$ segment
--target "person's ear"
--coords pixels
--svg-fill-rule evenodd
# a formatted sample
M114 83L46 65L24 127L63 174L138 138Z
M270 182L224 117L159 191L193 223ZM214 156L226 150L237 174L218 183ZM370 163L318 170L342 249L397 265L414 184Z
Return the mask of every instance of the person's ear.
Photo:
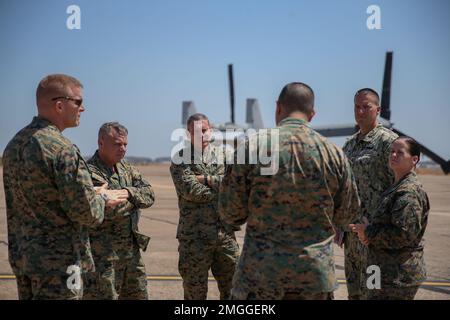
M188 140L192 140L192 137L191 132L188 127L187 129L186 127L186 136Z
M381 111L381 106L378 105L377 108L377 114L379 115Z
M282 105L278 100L276 103L275 118L275 122L278 127L278 123L279 124L283 117L283 109Z
M314 117L316 114L316 113L314 108L309 115L308 118L308 122L312 122L311 121Z
M55 105L54 103L54 108L57 113L60 114L63 112L63 107L64 109L62 102L60 101L56 101Z
M416 166L417 165L419 161L419 157L417 156L413 156L412 161L413 159L413 164Z

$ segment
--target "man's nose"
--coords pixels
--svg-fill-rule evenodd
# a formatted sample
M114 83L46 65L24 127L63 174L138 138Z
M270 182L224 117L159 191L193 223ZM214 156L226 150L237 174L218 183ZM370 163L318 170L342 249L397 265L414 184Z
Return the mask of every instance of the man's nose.
M85 110L85 109L84 105L81 105L79 109L80 112L84 112Z

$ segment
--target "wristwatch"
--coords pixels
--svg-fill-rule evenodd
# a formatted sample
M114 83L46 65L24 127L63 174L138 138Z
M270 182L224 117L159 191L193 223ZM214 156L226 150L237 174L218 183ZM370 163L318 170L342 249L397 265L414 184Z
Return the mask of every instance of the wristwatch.
M208 176L206 175L204 175L204 184L205 186L209 186L208 181Z

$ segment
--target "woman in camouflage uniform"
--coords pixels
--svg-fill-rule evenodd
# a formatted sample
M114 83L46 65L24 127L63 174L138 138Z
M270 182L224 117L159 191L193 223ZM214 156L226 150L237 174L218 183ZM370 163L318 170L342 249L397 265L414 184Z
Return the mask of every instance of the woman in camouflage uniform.
M419 287L426 277L425 265L423 255L424 241L423 237L427 224L429 205L428 197L418 179L414 170L420 158L420 146L412 139L408 137L399 137L392 143L389 164L395 175L395 182L382 194L382 198L375 215L369 224L366 219L365 224L350 224L351 229L356 233L363 244L368 245L368 265L374 265L380 267L381 283L381 288L368 290L368 298L379 300L413 300Z

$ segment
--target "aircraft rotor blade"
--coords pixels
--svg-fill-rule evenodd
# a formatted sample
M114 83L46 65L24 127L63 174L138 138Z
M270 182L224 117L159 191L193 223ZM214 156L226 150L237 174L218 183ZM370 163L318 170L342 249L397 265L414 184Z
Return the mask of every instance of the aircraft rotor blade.
M313 127L313 129L322 135L326 137L339 137L350 136L354 134L359 130L357 126L349 124L349 125L326 126L318 127Z
M381 101L381 112L380 116L389 121L391 116L390 106L391 88L392 69L393 57L393 53L394 52L390 51L386 53L385 67L384 72L383 85Z
M231 118L231 123L235 124L235 113L234 115L235 107L235 100L234 89L233 70L233 66L234 65L230 64L228 65L228 69L229 89L230 98Z
M422 144L418 142L420 146L421 152L422 153L431 159L435 162L440 165L444 173L446 174L450 173L450 160L448 161L442 158L438 155ZM393 128L391 129L400 136L408 136L397 129Z

